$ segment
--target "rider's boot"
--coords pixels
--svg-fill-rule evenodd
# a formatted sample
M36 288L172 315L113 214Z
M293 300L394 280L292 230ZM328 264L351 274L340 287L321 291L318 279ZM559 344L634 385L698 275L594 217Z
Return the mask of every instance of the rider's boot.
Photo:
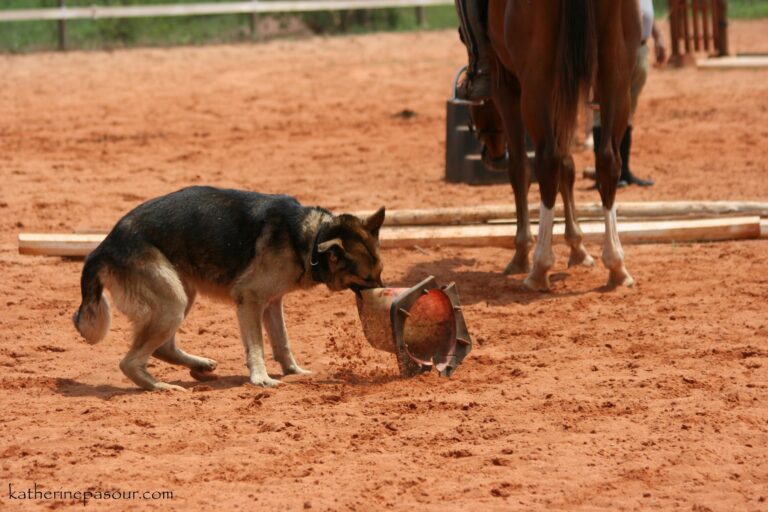
M487 16L487 0L458 0L458 8L462 29L462 38L468 50L469 64L464 80L457 86L457 94L460 98L475 101L482 101L491 97L490 54L491 50L485 23Z

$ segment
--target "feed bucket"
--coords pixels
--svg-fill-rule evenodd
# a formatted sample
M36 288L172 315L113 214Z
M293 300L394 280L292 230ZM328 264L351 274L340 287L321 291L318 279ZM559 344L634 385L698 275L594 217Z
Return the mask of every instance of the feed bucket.
M357 305L365 336L373 347L396 355L401 373L406 376L412 376L435 368L441 376L450 376L471 349L471 340L462 314L455 283L442 287L438 286L434 277L430 276L412 288L379 288L364 290L357 296Z

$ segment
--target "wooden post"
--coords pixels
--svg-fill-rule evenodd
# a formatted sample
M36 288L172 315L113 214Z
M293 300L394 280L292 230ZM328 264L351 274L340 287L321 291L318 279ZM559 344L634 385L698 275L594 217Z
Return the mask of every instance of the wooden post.
M416 16L416 21L417 25L421 28L426 28L426 14L424 6L418 6L415 8Z
M703 32L704 49L709 52L710 48L710 28L711 18L708 14L710 9L709 10L710 0L704 0L702 3L702 8Z
M667 5L668 5L671 43L671 49L670 62L677 64L682 60L680 53L679 36L680 38L679 29L679 15L678 8L679 2L676 0L668 0Z
M693 39L694 37L693 46L696 52L701 50L700 43L700 35L699 26L700 22L699 11L701 0L693 0L691 8L692 13L693 31Z
M249 35L252 40L260 40L260 35L258 29L258 24L259 14L255 10L248 15L249 23ZM255 7L259 0L253 0L252 2Z
M67 29L65 20L58 20L58 49L61 51L67 51ZM58 7L62 8L66 7L66 0L58 0Z
M397 27L398 13L393 9L387 9L387 23L390 30L395 30Z
M715 0L715 5L714 10L717 14L716 21L717 36L715 42L718 56L725 56L729 54L728 41L728 31L727 8L727 0Z
M691 41L691 37L689 23L688 9L688 5L687 0L682 0L682 6L681 13L682 31L684 39L684 47L687 54L689 54L692 52Z

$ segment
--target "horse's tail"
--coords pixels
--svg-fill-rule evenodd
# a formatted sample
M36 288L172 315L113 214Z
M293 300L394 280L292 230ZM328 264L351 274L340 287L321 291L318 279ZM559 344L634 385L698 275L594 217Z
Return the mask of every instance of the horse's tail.
M575 125L582 93L590 86L596 63L596 25L594 0L560 0L560 11L559 32L556 59L556 75L553 100L555 133L559 152L567 153Z
M82 303L73 317L75 327L88 343L94 344L102 340L106 335L109 329L111 321L111 314L109 302L103 294L103 285L99 276L105 262L98 248L89 255L85 262L81 278Z

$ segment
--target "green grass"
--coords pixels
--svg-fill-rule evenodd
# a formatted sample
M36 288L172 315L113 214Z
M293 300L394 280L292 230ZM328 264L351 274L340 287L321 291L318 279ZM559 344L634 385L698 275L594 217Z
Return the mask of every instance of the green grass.
M193 45L211 43L246 41L250 39L249 15L217 15L162 18L149 18L102 20L80 20L67 22L68 44L71 49L93 49L146 46ZM331 34L379 31L406 31L419 29L414 7L388 10L374 10L363 20L354 12L347 14L336 12L307 13L299 15L317 32ZM56 22L19 22L15 23L0 23L0 52L23 52L56 49L58 42L58 26ZM768 17L768 0L729 0L729 18L751 19ZM454 6L425 7L427 29L441 29L458 27ZM218 0L66 0L68 6L113 5L142 5L209 2ZM58 5L58 0L1 0L0 10L54 7ZM657 0L657 18L666 17L666 2Z
M201 16L90 20L67 21L66 26L69 49L95 49L143 46L194 45L200 44L246 41L251 39L250 28L250 15L215 15ZM405 31L419 28L414 7L402 9L374 10L364 19L358 18L355 12L346 14L338 12L297 14L319 33L359 33L375 31ZM24 52L56 49L58 44L58 22L17 22L13 23L0 23L0 52ZM425 7L427 29L437 29L458 26L454 6ZM214 0L67 0L67 6L114 5L141 5L210 2ZM0 10L54 7L58 5L58 0L2 0ZM280 18L286 19L289 15L284 13Z

